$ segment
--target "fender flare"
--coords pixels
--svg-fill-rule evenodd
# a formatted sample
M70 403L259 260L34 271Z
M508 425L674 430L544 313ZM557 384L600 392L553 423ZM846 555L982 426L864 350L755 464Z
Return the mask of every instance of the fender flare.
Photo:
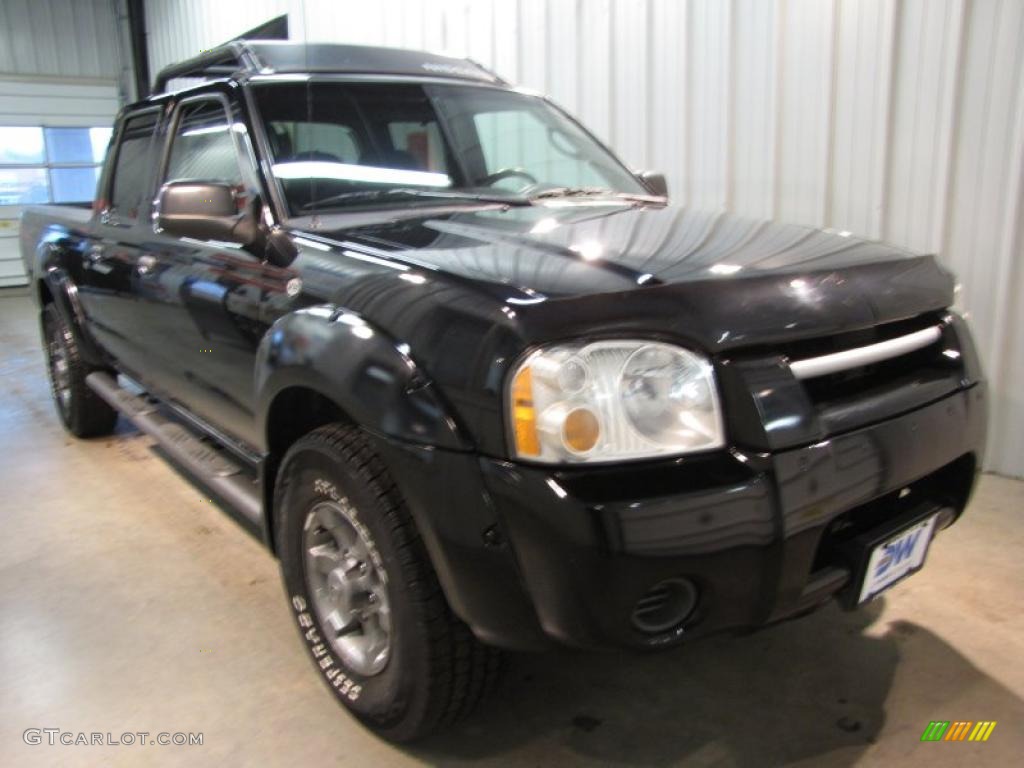
M471 450L471 445L440 392L410 356L409 349L356 314L333 305L317 305L293 312L278 319L266 332L258 347L255 371L256 408L260 431L269 450L268 422L273 401L284 390L294 387L312 389L334 402L357 425L372 432L405 442L458 451Z
M486 638L495 632L493 618L485 617L480 605L497 593L503 605L499 627L518 623L516 644L530 648L545 647L531 605L523 592L512 555L499 547L492 555L482 536L499 523L483 482L473 442L458 423L442 392L412 358L407 347L354 313L332 305L316 305L282 316L267 330L257 350L255 390L259 426L268 450L260 467L264 509L261 534L265 545L279 557L273 486L281 455L271 451L270 434L272 406L278 396L290 389L301 388L326 398L337 406L354 425L364 430L405 500L445 594L453 610ZM440 509L452 514L439 516Z
M56 242L44 242L40 247L38 253L39 276L38 282L44 284L59 314L69 328L84 361L92 367L106 367L107 363L99 345L95 341L87 329L86 317L78 295L78 289L63 265L62 247ZM42 301L37 287L37 299L42 310Z

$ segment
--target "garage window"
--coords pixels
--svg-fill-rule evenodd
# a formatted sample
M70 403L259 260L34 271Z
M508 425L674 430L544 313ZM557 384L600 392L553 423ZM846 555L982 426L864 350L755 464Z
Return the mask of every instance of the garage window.
M94 197L105 153L112 131L111 127L4 127L0 126L0 205L15 205L78 202L90 202Z

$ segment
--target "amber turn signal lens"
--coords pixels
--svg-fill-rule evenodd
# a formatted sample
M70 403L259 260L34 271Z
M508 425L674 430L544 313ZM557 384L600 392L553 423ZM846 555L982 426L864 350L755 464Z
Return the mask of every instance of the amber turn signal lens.
M534 407L532 387L532 374L530 366L525 366L516 374L512 387L514 434L516 448L518 455L533 456L539 456L541 452L536 426L536 415Z
M600 436L600 426L597 416L587 408L575 408L566 416L562 430L564 443L571 450L577 453L586 453L595 447Z

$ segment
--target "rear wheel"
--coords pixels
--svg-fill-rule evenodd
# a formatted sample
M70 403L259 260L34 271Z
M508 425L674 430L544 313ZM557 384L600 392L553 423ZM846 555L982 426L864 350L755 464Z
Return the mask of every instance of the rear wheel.
M334 424L317 429L296 442L287 453L279 471L275 497L278 547L283 578L298 627L319 673L341 703L368 727L392 741L411 741L472 711L498 677L499 653L482 645L448 607L420 537L405 504L378 456L358 428Z
M83 438L111 434L116 424L118 413L88 387L85 381L86 376L93 371L82 359L73 333L52 303L44 308L42 317L45 348L51 391L58 413L64 426L77 437Z

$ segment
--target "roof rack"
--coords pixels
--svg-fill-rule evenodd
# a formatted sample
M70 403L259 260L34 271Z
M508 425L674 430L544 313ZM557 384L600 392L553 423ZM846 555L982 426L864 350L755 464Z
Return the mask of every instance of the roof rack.
M176 78L195 78L220 79L244 75L279 73L329 72L372 74L391 74L450 78L504 84L502 79L473 60L452 57L405 49L339 44L252 40L234 40L183 62L165 67L156 76L153 95L164 93L169 81Z
M169 81L176 78L192 77L212 79L228 77L245 72L258 72L262 65L244 40L230 42L204 52L197 56L179 63L168 66L159 71L154 84L153 95L164 93Z

